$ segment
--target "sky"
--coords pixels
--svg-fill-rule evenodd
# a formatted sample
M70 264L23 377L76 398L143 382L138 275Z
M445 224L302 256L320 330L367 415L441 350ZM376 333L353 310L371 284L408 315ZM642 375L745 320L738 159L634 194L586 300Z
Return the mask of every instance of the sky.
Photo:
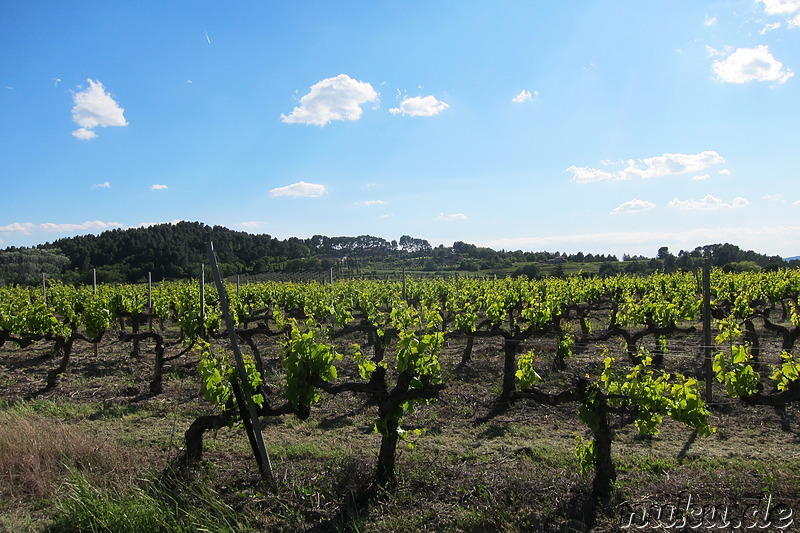
M672 252L723 242L771 255L800 256L800 0L506 1L308 2L175 0L138 2L3 0L0 17L0 247L35 245L74 235L188 220L281 238L372 235L394 240L406 235L449 246L458 240L495 249L652 256L664 245Z

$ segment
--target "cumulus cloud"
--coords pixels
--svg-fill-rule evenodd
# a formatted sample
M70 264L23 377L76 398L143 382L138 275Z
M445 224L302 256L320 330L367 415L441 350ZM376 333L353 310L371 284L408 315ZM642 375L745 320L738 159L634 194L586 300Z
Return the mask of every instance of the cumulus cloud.
M652 209L657 205L645 200L634 199L620 205L611 211L610 214L614 215L631 213L635 213Z
M289 115L280 115L283 123L298 123L323 127L330 122L336 120L359 120L362 115L362 105L369 102L378 101L378 94L369 83L356 80L344 74L335 77L324 79L312 86L309 92L301 98L299 106L295 107Z
M523 103L532 99L533 95L532 93L528 91L523 89L512 99L512 103ZM538 94L539 93L533 93Z
M571 166L565 170L573 174L571 181L578 183L584 183L600 181L620 181L641 178L645 179L703 171L711 165L723 163L725 159L715 151L705 151L698 154L668 154L638 160L630 159L623 163L626 167L616 170L605 170L589 167ZM619 166L619 162L603 161L600 163L605 166Z
M87 140L97 137L96 133L92 130L97 127L119 127L128 125L124 115L124 111L106 90L102 83L88 78L89 87L73 95L74 106L71 111L73 120L80 128L71 133L78 139Z
M302 181L287 186L271 189L269 192L272 197L317 197L321 196L327 192L325 186L321 184L308 183Z
M757 2L764 4L765 12L768 14L773 15L793 13L796 11L800 10L800 0L757 0Z
M740 208L749 205L749 201L741 197L734 198L731 203L725 203L721 199L709 194L699 200L680 200L676 198L669 202L669 207L685 210L708 210L731 209Z
M151 184L150 190L164 190L168 189L168 185L162 184L153 184L152 186Z
M719 174L724 175L730 175L731 173L732 172L728 169L723 169L719 171Z
M704 174L700 175L697 175L692 178L693 180L700 181L708 180L710 178L710 174Z
M720 82L727 83L733 83L742 84L754 81L770 81L782 84L789 80L794 74L791 70L783 68L783 64L772 56L767 45L760 45L755 48L739 48L723 60L716 60L711 67Z
M442 213L437 216L437 220L449 222L460 221L466 220L469 218L465 215L460 213L448 214Z
M437 100L434 96L429 96L421 97L408 97L404 98L398 107L389 109L390 113L413 117L424 116L435 116L447 109L449 105L442 101Z

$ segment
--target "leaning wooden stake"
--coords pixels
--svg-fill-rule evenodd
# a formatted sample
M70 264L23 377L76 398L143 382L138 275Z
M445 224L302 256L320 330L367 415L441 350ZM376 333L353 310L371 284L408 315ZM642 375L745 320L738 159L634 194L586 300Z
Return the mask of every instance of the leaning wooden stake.
M207 245L207 250L219 296L221 307L226 324L234 354L238 376L233 385L235 395L254 455L258 464L263 479L271 488L276 485L269 457L265 447L259 419L251 395L242 393L240 384L246 381L246 372L233 321L231 316L229 303L214 251L213 243L209 241Z

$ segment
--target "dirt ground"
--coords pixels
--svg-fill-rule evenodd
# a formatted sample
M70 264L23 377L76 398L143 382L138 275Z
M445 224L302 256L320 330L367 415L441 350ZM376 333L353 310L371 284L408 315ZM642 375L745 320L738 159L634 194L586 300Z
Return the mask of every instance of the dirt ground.
M189 483L202 483L239 516L235 531L588 531L592 473L580 474L574 451L577 437L589 438L589 431L577 418L577 405L545 406L524 399L509 405L498 404L503 369L500 339L478 339L471 360L461 365L464 340L449 340L441 358L446 386L439 401L422 407L404 421L404 427L426 430L412 447L400 443L397 485L386 490L372 481L381 437L373 431L377 410L355 394L325 395L306 421L290 415L263 419L265 441L279 486L274 492L263 487L243 429L224 428L206 438L204 461ZM196 354L189 353L166 364L163 393L154 396L147 391L153 368L153 345L143 341L140 357L131 357L131 345L108 338L98 345L77 342L68 369L55 388L46 388L47 374L58 365L49 342L20 349L8 343L0 348L0 531L47 531L52 521L51 502L63 496L64 482L78 470L92 476L99 486L126 488L148 479L162 478L183 447L183 434L195 418L215 411L199 394ZM691 526L655 513L660 510L715 511L716 530L734 530L750 524L745 518L758 511L773 521L764 531L800 530L800 418L794 405L781 412L766 407L750 407L728 397L717 383L712 404L714 436L700 437L684 426L667 419L656 437L640 437L633 426L619 419L612 450L618 473L614 499L594 523L593 531L648 530L687 530ZM541 357L542 389L561 390L576 376L598 374L603 346L591 346L570 358L566 372L552 370L553 341L545 339L529 343ZM688 335L672 341L665 365L671 370L699 374L699 338ZM275 338L256 337L267 365L266 381L281 388L280 349ZM183 350L176 338L168 336L167 356ZM612 340L607 347L624 363L624 356ZM44 450L48 444L62 455L48 459ZM794 513L790 524L785 509ZM342 339L343 347L355 339Z

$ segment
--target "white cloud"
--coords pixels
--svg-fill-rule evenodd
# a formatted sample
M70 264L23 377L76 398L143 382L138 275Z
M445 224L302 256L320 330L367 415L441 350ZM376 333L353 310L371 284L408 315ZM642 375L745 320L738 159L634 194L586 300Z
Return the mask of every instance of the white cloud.
M387 202L382 200L367 200L362 203L362 205L367 206L380 206L387 205Z
M791 29L795 28L800 27L800 14L798 14L798 15L792 18L788 21L788 27Z
M32 223L13 223L4 226L0 226L0 232L17 232L25 234L29 234L36 230L36 225Z
M630 201L625 202L614 209L609 213L613 215L631 213L635 213L652 209L657 205L645 200L635 199Z
M731 209L740 208L749 205L749 201L741 197L736 197L730 204L723 202L721 199L709 194L698 201L694 200L680 200L676 198L669 202L669 207L685 210L708 210Z
M731 171L728 169L723 169L718 172L718 173L722 175L731 175Z
M523 89L512 99L512 103L523 103L532 99L532 93L528 91Z
M800 200L796 201L793 204L793 205L800 206Z
M446 215L442 212L437 216L437 220L449 222L460 221L466 220L469 218L466 215L459 213L450 214Z
M109 181L108 181L101 183L97 184L93 184L91 187L92 189L103 188L111 188L111 185Z
M105 230L115 228L123 228L124 226L117 222L90 221L86 221L82 224L66 223L43 223L39 225L40 229L46 232L66 232L92 230Z
M407 97L403 99L398 108L393 108L389 109L390 113L413 117L424 116L435 116L447 109L449 105L442 101L437 100L434 96L426 96L424 97Z
M235 225L246 230L255 230L261 228L263 225L263 223L258 221L245 221Z
M168 185L162 184L153 184L152 186L151 184L150 190L164 190L168 189Z
M704 174L702 175L697 175L692 178L693 180L698 181L702 181L707 180L710 178L710 174Z
M85 128L80 128L73 131L72 134L75 137L81 140L88 140L96 138L98 135L94 132Z
M767 194L765 195L761 198L762 200L778 202L785 202L785 201L780 193L776 194Z
M85 140L92 139L98 136L92 130L97 127L119 127L128 125L124 115L124 111L105 89L101 82L88 79L89 87L73 95L74 106L71 111L73 120L80 128L72 132L72 135L79 139Z
M43 223L39 224L29 223L14 223L4 226L0 226L0 232L19 232L27 235L35 231L54 232L67 232L93 230L104 230L116 228L123 228L124 226L117 222L90 221L86 221L80 224L70 223Z
M780 22L777 22L773 23L769 23L764 26L760 31L760 35L764 35L770 32L780 28L782 26Z
M793 13L796 11L800 10L800 0L757 0L757 2L763 3L765 8L765 13L772 15Z
M282 197L286 196L291 197L317 197L321 196L327 192L325 185L319 184L308 183L301 181L287 186L271 189L269 192L272 197Z
M704 22L704 25L708 27L715 25L717 21L716 17L709 17L707 16Z
M784 70L782 63L774 58L766 45L760 45L755 48L739 48L723 60L718 60L713 63L712 68L719 81L726 83L736 83L741 84L753 81L772 81L782 84L789 80L794 74L790 69Z
M726 46L721 49L717 49L706 44L706 53L707 57L716 57L727 56L733 52L733 48L729 46Z
M530 250L561 250L570 249L587 252L593 247L605 249L615 249L617 254L628 253L649 255L654 256L659 247L666 245L675 250L683 249L692 251L695 247L715 243L731 242L745 249L752 249L762 253L791 255L800 245L800 226L753 227L755 226L739 227L696 228L691 230L670 232L644 231L597 233L510 238L506 238L473 243L480 246L509 250L525 249Z
M588 167L571 166L565 170L573 174L572 182L585 183L599 181L618 181L629 180L633 178L651 178L682 174L702 171L712 165L725 162L724 158L714 151L705 151L698 154L665 154L640 160L631 159L624 163L626 167L615 171L609 171ZM615 164L609 161L603 161L602 164L609 166Z
M309 92L300 99L300 106L294 108L290 115L281 115L282 121L286 123L294 123L323 126L334 120L359 120L362 115L361 105L378 100L378 94L369 83L358 81L344 74L335 77L324 79L312 86Z

